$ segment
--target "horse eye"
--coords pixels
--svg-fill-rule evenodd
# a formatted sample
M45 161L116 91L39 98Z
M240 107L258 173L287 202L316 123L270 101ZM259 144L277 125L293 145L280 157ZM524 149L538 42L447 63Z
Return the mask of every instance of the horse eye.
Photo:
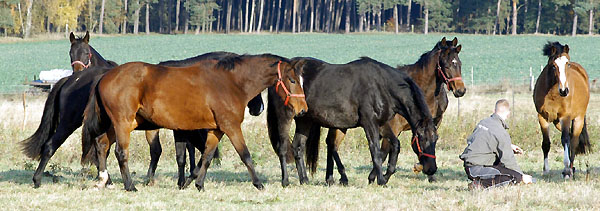
M289 79L292 84L295 84L297 82L293 79L291 78Z

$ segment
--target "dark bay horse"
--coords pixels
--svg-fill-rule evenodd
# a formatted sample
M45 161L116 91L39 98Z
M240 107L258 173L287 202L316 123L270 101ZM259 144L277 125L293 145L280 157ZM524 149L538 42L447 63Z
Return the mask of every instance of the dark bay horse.
M297 70L302 70L303 86L306 96L306 101L309 109L306 115L295 118L296 128L293 144L293 152L301 184L306 183L308 179L304 165L303 157L305 148L312 152L307 154L308 163L314 173L316 166L316 158L312 156L318 148L320 132L320 127L325 127L344 130L351 128L362 127L366 134L374 168L377 174L378 184L383 185L387 182L382 173L382 163L379 144L380 136L380 128L397 114L406 118L411 126L414 136L418 138L423 153L435 156L435 146L437 138L436 128L422 92L415 82L404 72L369 58L365 57L347 64L331 64L312 58L293 58ZM290 110L281 107L281 101L275 97L274 89L270 88L268 94L267 118L271 142L280 159L282 172L282 185L286 187L289 183L286 168L287 151L289 142L289 130L293 114ZM426 173L434 174L437 169L434 158L426 157L421 159L425 167ZM394 135L390 139L396 139L394 143L399 143Z
M280 98L285 100L285 104L293 109L295 114L305 113L307 108L299 78L288 59L270 54L246 55L229 57L219 60L207 60L190 67L167 67L138 62L128 63L117 67L105 74L92 91L85 113L84 138L90 140L98 134L108 131L109 140L117 142L116 152L126 191L136 191L130 176L128 165L128 149L130 132L135 128L165 128L177 130L188 130L205 129L209 130L203 155L192 175L186 181L185 186L189 185L195 178L200 177L196 182L196 187L202 191L206 172L218 143L223 134L227 135L249 172L254 186L259 189L263 189L263 185L256 175L251 157L246 145L241 129L241 124L244 118L244 107L252 98L268 87L277 85ZM101 177L105 176L107 143L96 142L97 154L100 165Z
M535 85L533 98L543 136L542 148L544 155L544 166L543 170L545 174L549 173L548 153L550 149L549 127L551 123L562 132L561 138L561 142L564 148L564 169L562 173L565 178L569 178L573 176L575 170L573 164L576 154L580 154L587 153L590 149L590 142L586 127L586 122L585 117L590 96L589 87L588 74L581 65L570 60L568 45L562 45L558 42L548 42L543 49L543 55L548 56L548 62L538 78Z

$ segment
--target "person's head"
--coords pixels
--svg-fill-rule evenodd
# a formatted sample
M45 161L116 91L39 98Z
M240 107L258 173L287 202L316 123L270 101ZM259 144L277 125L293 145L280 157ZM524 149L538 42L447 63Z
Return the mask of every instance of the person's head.
M504 120L506 120L510 114L510 107L508 101L505 99L501 99L497 101L495 105L494 113L498 115Z

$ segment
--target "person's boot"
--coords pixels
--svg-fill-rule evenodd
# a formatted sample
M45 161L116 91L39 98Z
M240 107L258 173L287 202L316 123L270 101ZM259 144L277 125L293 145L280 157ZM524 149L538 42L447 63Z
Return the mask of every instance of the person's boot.
M468 185L468 189L471 191L475 190L479 190L483 189L483 187L480 182L479 179L475 179L470 183Z

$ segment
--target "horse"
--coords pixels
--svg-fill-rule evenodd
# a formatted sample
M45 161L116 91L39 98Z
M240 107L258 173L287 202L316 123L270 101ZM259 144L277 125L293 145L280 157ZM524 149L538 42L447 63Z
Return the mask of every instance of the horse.
M128 164L129 148L129 134L135 127L148 128L163 128L181 130L209 129L204 152L193 174L185 180L184 189L195 179L199 177L195 186L200 190L204 190L204 181L207 169L214 154L215 149L222 135L227 135L249 172L254 186L259 190L264 188L254 171L253 162L241 131L241 124L244 118L244 106L255 96L268 87L276 85L280 98L285 100L285 106L291 107L295 114L306 113L307 107L299 78L290 61L286 58L270 54L233 56L218 60L207 60L190 67L168 67L138 62L127 63L117 67L105 74L92 90L84 116L83 134L86 139L90 140L98 134L107 131L110 140L117 143L116 152L124 184L125 190L136 191L129 172ZM100 175L104 181L106 177L106 159L107 143L103 143L98 140L95 145L100 165Z
M538 118L543 137L542 148L544 156L544 161L543 174L549 174L548 153L550 149L549 127L552 122L556 128L562 132L561 140L564 150L564 156L563 161L564 165L563 176L567 179L573 176L575 169L573 165L576 154L583 154L590 151L590 142L586 124L586 112L590 96L589 87L588 75L585 69L579 64L571 61L568 45L563 45L558 42L549 42L543 46L543 55L548 57L548 61L537 80L534 89L533 100L538 114Z
M364 57L346 64L330 64L314 58L300 57L291 60L296 63L295 70L302 70L303 85L309 110L304 116L295 118L296 128L292 149L301 184L308 182L303 159L305 147L307 151L307 163L313 173L316 169L316 152L318 148L321 127L345 130L351 128L362 127L365 131L374 168L377 174L377 181L380 186L388 183L382 173L382 160L379 146L380 128L397 114L407 119L418 142L424 154L435 155L435 146L437 139L437 132L432 117L421 90L415 82L405 73L370 58ZM273 87L268 91L267 118L270 140L280 160L282 173L282 184L285 188L289 184L286 166L289 141L289 130L293 116L291 110L281 107L282 101L277 99ZM437 169L434 156L421 158L427 173L433 174ZM389 136L390 139L396 139L394 143L399 143L394 136Z
M73 75L59 80L51 90L45 103L42 119L38 128L34 134L20 143L22 152L28 157L34 159L39 159L40 162L33 176L34 188L39 188L41 184L42 175L50 159L56 151L64 142L82 123L84 109L89 96L91 84L100 76L117 65L115 62L103 58L89 43L89 33L86 31L86 36L77 38L72 32L70 36L71 48L69 53L71 58L71 63L74 71ZM155 170L162 150L160 144L157 131L146 131L146 138L150 146L151 161L148 171L148 183L152 183ZM174 133L176 140L180 139L184 141L194 136L185 131ZM251 114L259 114L263 111L262 99L260 99L261 105L252 105L250 108ZM194 163L193 153L195 152L193 148L187 148L190 152L190 162ZM169 61L171 65L177 65L179 61ZM198 60L207 57L202 55L194 58ZM185 153L183 155L183 165L185 165ZM113 183L109 178L107 182L109 184ZM227 54L220 53L222 58ZM189 171L193 172L192 167Z

